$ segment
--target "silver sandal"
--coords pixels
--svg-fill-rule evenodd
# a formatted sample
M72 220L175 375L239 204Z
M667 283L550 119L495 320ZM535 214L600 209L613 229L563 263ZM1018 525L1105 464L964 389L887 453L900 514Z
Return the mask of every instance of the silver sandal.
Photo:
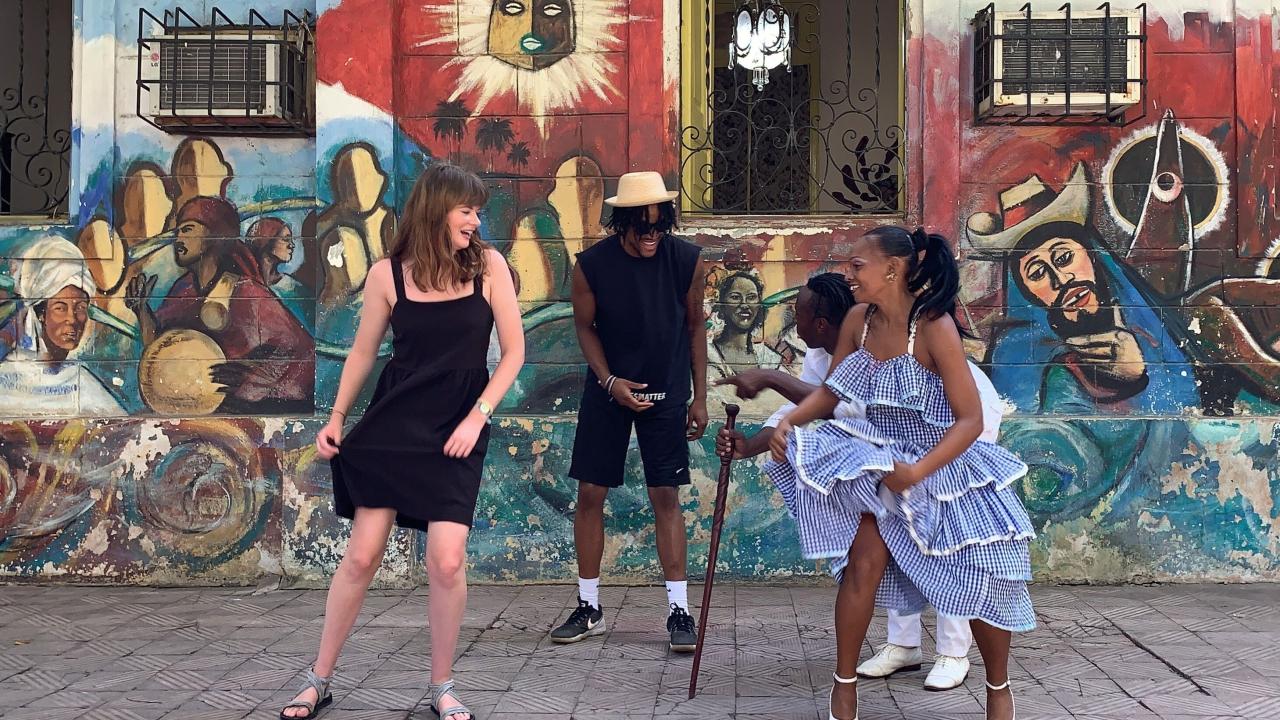
M465 714L471 716L472 720L476 720L476 715L462 703L460 699L454 691L455 684L454 680L450 679L438 685L428 685L432 700L430 706L431 711L443 720L451 717ZM439 706L445 694L451 694L459 704L452 708L441 712Z
M332 677L322 678L315 673L313 668L309 668L303 682L296 694L300 694L308 689L314 689L317 694L317 702L313 703L302 701L294 701L284 706L279 716L281 720L309 720L316 717L319 711L332 703L333 697L329 690ZM285 715L285 711L294 708L305 708L308 714L296 716Z

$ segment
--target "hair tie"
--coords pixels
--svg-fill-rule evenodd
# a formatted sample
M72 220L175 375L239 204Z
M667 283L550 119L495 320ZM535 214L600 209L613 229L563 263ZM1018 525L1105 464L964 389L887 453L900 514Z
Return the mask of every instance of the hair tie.
M926 249L928 244L928 236L922 227L917 227L911 234L913 249L918 252Z

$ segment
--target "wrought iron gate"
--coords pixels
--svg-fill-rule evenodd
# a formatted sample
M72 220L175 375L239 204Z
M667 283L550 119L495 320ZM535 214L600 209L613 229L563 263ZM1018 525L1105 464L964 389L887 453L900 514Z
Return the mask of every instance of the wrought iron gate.
M70 115L71 101L71 0L5 0L0 6L0 216L36 215L53 218L66 215L71 143Z

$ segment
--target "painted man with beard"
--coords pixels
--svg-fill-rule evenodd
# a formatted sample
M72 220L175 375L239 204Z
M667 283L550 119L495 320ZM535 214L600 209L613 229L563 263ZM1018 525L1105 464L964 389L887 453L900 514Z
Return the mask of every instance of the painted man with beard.
M1115 302L1105 275L1096 268L1090 249L1101 245L1088 227L1068 222L1056 222L1037 227L1022 238L1010 260L1012 277L1025 297L1046 308L1048 325L1063 342L1063 352L1057 359L1062 369L1052 368L1045 378L1046 385L1056 383L1053 375L1066 371L1085 393L1099 403L1114 403L1133 397L1148 387L1150 379L1138 337L1141 333L1150 346L1161 340L1142 327L1126 328L1121 309Z
M1060 192L1054 192L1035 176L1000 193L1000 214L976 213L968 219L968 238L977 258L1004 261L1005 315L990 342L988 360L992 382L1003 397L1028 417L1011 419L1004 424L1003 443L1031 466L1024 485L1027 508L1039 520L1068 520L1092 513L1106 496L1109 517L1130 518L1158 491L1148 480L1168 470L1168 459L1185 448L1187 429L1179 417L1199 402L1193 371L1173 332L1166 328L1148 287L1106 249L1089 219L1089 180L1081 162ZM1132 421L1133 417L1170 419Z

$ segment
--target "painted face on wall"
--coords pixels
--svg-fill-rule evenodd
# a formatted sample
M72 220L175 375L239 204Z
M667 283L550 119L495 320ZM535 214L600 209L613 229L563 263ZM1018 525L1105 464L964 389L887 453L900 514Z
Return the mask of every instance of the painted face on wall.
M42 330L43 338L51 356L62 359L78 347L88 320L88 295L78 287L68 285L54 296L43 303Z
M761 312L761 300L759 287L747 277L738 276L731 279L727 287L722 291L720 313L726 324L726 329L731 328L740 333L749 332L755 328Z
M494 0L490 20L488 39L488 54L516 67L533 70L549 67L574 51L575 45L574 9L572 0Z
M1018 262L1018 271L1021 283L1038 304L1059 311L1070 322L1078 322L1082 314L1092 315L1097 313L1101 306L1096 272L1091 258L1080 243L1071 238L1053 238L1026 253Z
M295 250L295 246L291 231L284 229L281 235L276 238L270 247L270 255L276 260L283 264L291 261Z
M193 220L187 220L179 225L176 232L176 239L173 245L176 264L180 267L186 268L193 265L204 256L208 248L210 232L208 227Z

